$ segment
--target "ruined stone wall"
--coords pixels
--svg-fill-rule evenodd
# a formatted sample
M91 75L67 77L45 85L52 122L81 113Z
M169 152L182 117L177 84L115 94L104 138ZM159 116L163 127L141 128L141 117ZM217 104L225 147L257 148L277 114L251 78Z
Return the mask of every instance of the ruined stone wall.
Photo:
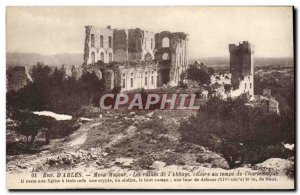
M105 28L100 28L93 26L86 26L85 52L84 53L84 64L92 64L96 63L100 60L104 62L105 63L109 63L114 60L113 59L113 30L109 28L111 27ZM102 35L103 39L101 37Z
M159 63L161 69L169 69L169 79L168 83L171 85L177 85L178 82L180 78L181 73L185 70L186 70L187 62L187 46L188 38L187 34L179 32L173 33L166 31L162 32L155 35L155 42L157 53L156 51L155 58ZM162 84L166 84L164 80ZM164 72L166 71L162 71L160 72Z
M142 56L141 60L152 60L154 59L154 55L155 41L155 34L153 32L145 31L144 32L144 39L142 47ZM146 56L148 55L148 59L147 58Z
M84 60L83 64L84 66L87 65L89 58L90 54L89 50L90 46L90 34L92 33L90 33L92 26L85 26L85 35L84 50L84 54L83 56Z
M120 76L122 91L127 91L135 89L142 89L140 88L149 89L153 89L157 88L157 71L156 64L152 63L149 63L145 64L139 64L134 66L130 66L126 65L120 67Z
M130 61L153 60L154 58L155 38L155 36L153 32L147 31L142 30L138 28L134 29L129 29L128 32L128 60Z
M141 29L137 28L138 29L129 29L128 32L128 60L131 61L140 60L142 55L142 49L144 37L144 33Z
M124 62L128 60L128 31L123 29L121 30L114 30L114 38L113 42L114 54L114 61L117 62Z
M236 88L231 92L231 98L232 96L234 98L239 96L243 94L249 95L247 96L251 99L255 98L254 97L254 90L253 75L246 75L248 76L243 76L243 78L241 78L238 84L239 86Z
M133 84L126 82L131 82L131 78L127 78L127 74L126 72L124 90L128 90L140 88L152 89L165 84L177 85L179 81L181 73L186 70L187 60L187 49L188 37L185 33L177 32L173 33L165 31L157 34L156 35L152 32L139 29L140 28L126 30L122 29L99 28L92 26L85 26L86 31L84 55L84 65L87 66L89 64L95 65L100 64L106 64L112 61L119 63L119 67L125 65L126 69L131 71L135 70L139 72L132 75L134 80ZM123 73L118 69L114 69L114 67L106 68L103 74L105 80L109 80L106 83L106 88L110 89L114 86L119 85L123 85ZM126 63L132 63L136 65L127 67ZM167 38L167 46L163 45L165 41L164 38ZM103 42L101 42L100 36L103 36ZM109 43L109 36L111 39L111 46Z

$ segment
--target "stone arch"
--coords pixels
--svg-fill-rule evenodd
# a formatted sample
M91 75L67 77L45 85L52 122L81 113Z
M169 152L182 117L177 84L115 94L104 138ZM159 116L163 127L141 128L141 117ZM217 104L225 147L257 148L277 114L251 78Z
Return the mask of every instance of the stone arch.
M110 90L113 89L114 85L114 72L111 70L107 70L105 76L105 86L106 90Z
M100 59L103 63L104 61L104 52L101 52L100 55Z
M112 53L109 53L109 62L110 64L113 60L112 57Z
M103 48L104 46L103 35L101 35L100 38L100 47Z
M170 41L168 37L164 37L162 40L162 46L163 48L170 47L170 42L169 44Z
M134 88L135 76L135 72L133 71L131 71L129 75L131 75L129 77L130 81L130 85L129 83L130 88Z
M182 65L182 55L180 53L179 58L179 64Z
M95 47L95 35L93 34L91 34L91 47Z
M163 53L162 55L162 59L165 60L169 60L169 54L167 53Z
M91 64L95 64L95 52L91 52Z
M109 36L109 48L112 48L112 38L113 37Z

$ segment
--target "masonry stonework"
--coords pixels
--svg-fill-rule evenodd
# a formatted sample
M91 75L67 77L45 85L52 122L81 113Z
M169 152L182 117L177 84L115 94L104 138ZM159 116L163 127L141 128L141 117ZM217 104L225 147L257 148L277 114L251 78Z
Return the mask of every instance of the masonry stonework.
M109 25L107 28L100 28L93 26L86 26L86 32L84 58L84 64L94 64L99 61L101 61L105 63L109 63L113 61L113 30L111 30Z
M182 32L173 33L166 31L155 34L156 48L155 58L159 63L159 84L161 85L165 84L176 85L179 81L180 76L182 72L186 70L187 66L187 49L188 35Z
M111 29L109 25L107 28L100 28L93 26L86 26L85 30L84 61L83 66L105 63L106 64L114 64L113 67L120 69L117 71L104 71L109 75L105 77L107 89L110 89L117 85L120 85L124 91L141 88L152 89L166 85L176 86L178 83L182 72L186 70L187 66L187 49L188 35L182 32L176 32L174 33L166 31L159 33L155 33L138 28L132 29ZM119 82L113 81L111 80L118 80ZM119 71L119 75L115 74ZM105 66L109 68L111 66Z
M229 45L230 59L230 71L232 75L232 85L234 90L239 89L243 89L246 94L247 92L249 96L252 97L254 96L254 87L253 83L254 71L254 60L253 56L254 52L254 46L252 45L247 41L244 41L238 45L232 44Z

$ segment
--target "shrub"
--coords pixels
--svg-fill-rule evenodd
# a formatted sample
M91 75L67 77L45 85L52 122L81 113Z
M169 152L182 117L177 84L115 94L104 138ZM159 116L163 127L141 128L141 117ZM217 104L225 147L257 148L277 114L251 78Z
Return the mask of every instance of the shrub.
M213 150L222 154L231 169L240 166L244 163L249 163L254 164L265 160L271 157L286 157L284 149L280 150L277 146L284 142L293 135L294 129L294 125L288 123L292 121L286 117L276 115L270 112L266 112L259 108L253 108L245 105L245 99L242 97L235 99L222 100L216 97L211 99L202 107L201 107L196 116L190 117L189 121L182 123L181 127L180 127L181 139L184 142L199 144L208 147Z
M167 130L165 126L161 120L154 118L156 119L150 120L145 122L140 125L139 129L153 129L153 133L151 134L162 134L167 132Z
M11 92L7 93L7 108L11 111L23 110L27 109L32 111L45 110L61 113L71 114L79 110L83 106L89 105L97 100L104 91L104 81L99 79L94 72L92 73L87 72L78 80L72 77L66 77L65 70L63 67L60 69L56 68L53 70L48 66L38 65L33 67L32 74L33 82L29 82L26 86L17 92Z
M146 155L142 157L137 160L134 164L135 164L143 169L151 169L151 166L155 160L151 155Z
M210 75L205 71L194 66L190 66L186 71L186 78L191 80L196 81L200 84L209 84L210 82Z

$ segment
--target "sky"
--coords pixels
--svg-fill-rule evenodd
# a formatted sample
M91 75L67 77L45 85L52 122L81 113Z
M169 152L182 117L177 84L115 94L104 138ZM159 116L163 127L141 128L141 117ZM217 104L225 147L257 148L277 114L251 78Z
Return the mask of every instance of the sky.
M83 53L85 36L84 25L92 25L104 27L109 25L113 28L123 29L138 28L154 32L168 31L175 32L184 32L189 34L188 52L190 58L221 57L229 56L228 45L232 43L237 44L243 41L248 41L255 45L255 56L260 57L293 57L293 11L292 7L7 7L6 14L6 44L7 52L36 53L47 55L66 53Z

